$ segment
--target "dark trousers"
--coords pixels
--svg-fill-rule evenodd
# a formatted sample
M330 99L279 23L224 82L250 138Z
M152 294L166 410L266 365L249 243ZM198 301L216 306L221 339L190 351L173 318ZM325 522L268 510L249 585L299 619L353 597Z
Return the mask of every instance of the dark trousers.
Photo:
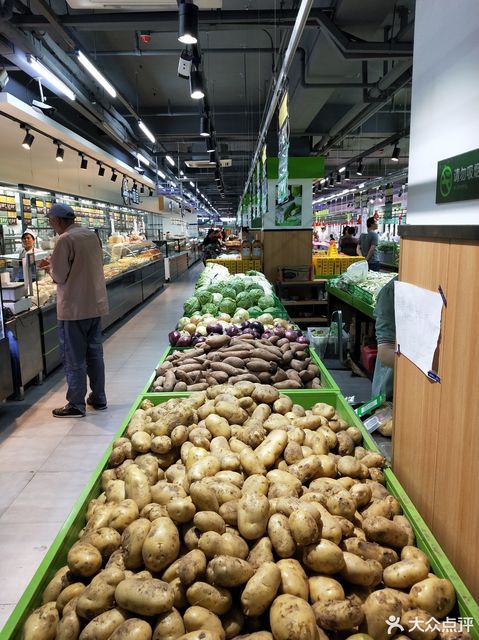
M369 270L379 272L380 270L380 262L378 261L372 261L370 262L369 263Z
M88 376L92 393L92 404L106 404L105 385L105 374L102 342L101 317L89 319L66 321L58 321L58 328L60 347L68 388L66 398L70 405L81 411L85 411L85 400L87 392L87 376Z

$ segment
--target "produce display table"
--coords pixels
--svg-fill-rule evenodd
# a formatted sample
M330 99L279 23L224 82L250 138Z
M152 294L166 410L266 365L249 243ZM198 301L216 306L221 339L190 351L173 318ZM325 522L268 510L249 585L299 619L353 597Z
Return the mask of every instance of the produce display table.
M184 251L173 255L165 259L165 261L168 261L169 271L167 273L167 277L171 281L175 280L188 270L188 252Z
M369 304L368 304L359 298L343 290L336 287L330 285L326 285L327 291L332 295L341 300L350 306L359 311L370 319L375 320L374 313L374 306Z

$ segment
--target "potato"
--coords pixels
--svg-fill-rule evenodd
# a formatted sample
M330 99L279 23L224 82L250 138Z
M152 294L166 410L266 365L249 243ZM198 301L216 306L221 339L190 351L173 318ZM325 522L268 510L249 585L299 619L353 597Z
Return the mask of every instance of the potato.
M239 499L235 499L222 504L219 508L219 514L223 519L227 525L233 526L237 526L238 511Z
M401 617L403 610L411 608L408 605L406 608L402 596L406 595L391 589L386 588L375 591L370 594L363 605L365 628L368 634L376 640L386 640L391 637L388 633L389 627L387 623L388 618L395 619Z
M231 427L226 418L220 416L212 413L206 417L205 421L205 425L208 430L214 438L220 436L222 436L228 439L231 437Z
M220 535L215 532L211 531L201 535L198 546L209 560L216 555L226 555L239 558L244 559L248 556L249 550L247 543L238 535L227 532L224 534Z
M318 634L315 617L312 607L303 599L290 595L280 595L274 601L270 610L270 624L274 640L318 640Z
M345 599L345 594L342 585L336 580L332 578L324 576L314 576L309 578L309 588L310 600L312 604L318 601L340 601Z
M77 640L79 636L81 627L81 623L76 611L77 598L74 598L68 602L63 611L62 617L57 627L57 632L54 640Z
M200 549L194 549L181 558L179 559L177 567L177 574L183 586L187 587L204 575L206 571L207 562L205 554Z
M331 406L324 403L316 403L312 408L312 414L316 416L321 416L327 419L327 420L331 420L335 414L335 409Z
M275 597L281 582L281 574L279 569L274 562L269 562L262 565L250 579L245 586L241 595L241 600L243 611L247 616L252 617L261 615L269 608Z
M201 632L207 631L211 631L215 637L221 638L221 640L225 640L225 635L223 627L219 618L210 611L202 607L196 606L192 606L186 610L183 617L185 628L188 632L201 630Z
M288 523L293 538L296 544L301 547L313 544L319 541L321 534L322 526L319 528L317 522L311 513L306 510L300 509L294 512L289 516Z
M413 640L433 640L438 636L438 632L435 628L434 620L431 622L431 615L426 611L419 609L412 609L402 614L400 623L403 627L406 634Z
M376 543L372 543L355 537L351 537L343 541L342 545L345 551L355 554L364 560L372 559L379 561L384 568L398 562L398 556L396 552L391 549L380 546Z
M112 502L118 503L126 498L125 493L125 485L124 480L119 480L115 479L110 481L106 484L105 493L107 502L111 503Z
M190 496L198 511L207 511L218 512L219 508L219 504L218 499L213 489L209 487L203 482L197 482L190 485Z
M154 572L159 572L173 562L178 556L180 545L179 534L175 525L171 519L166 517L162 517L153 521L149 532L143 544L142 553L144 563L147 568Z
M364 520L362 528L363 528L369 540L388 546L397 547L403 547L408 545L408 535L404 528L382 516L374 516Z
M77 542L70 549L67 556L67 563L70 570L74 575L82 577L90 577L96 574L102 566L102 556L98 549L89 543Z
M255 449L255 454L262 464L267 468L271 467L282 453L288 443L288 436L286 432L281 430L277 430L269 433L265 440Z
M79 616L88 620L93 619L114 606L115 590L117 586L125 577L124 572L119 568L114 566L104 570L94 577L78 598L76 610Z
M437 619L445 617L450 613L454 606L456 601L455 591L451 582L446 579L441 579L434 576L425 579L417 583L411 588L410 595L410 600L413 608L423 609Z
M397 499L392 496L388 496L381 500L374 500L367 508L362 511L362 516L366 518L374 516L383 516L391 520L395 515L399 515L401 512L401 508Z
M131 499L125 499L125 500L117 504L111 509L108 526L113 528L122 533L125 528L132 522L137 519L139 515L139 511L137 503Z
M283 415L292 410L293 404L292 400L286 396L281 394L279 398L274 402L273 407L274 413L278 413Z
M153 578L149 579L143 579L127 578L119 583L115 591L115 599L118 605L130 612L145 616L151 616L160 614L170 610L173 606L174 594L168 583Z
M256 540L264 535L268 523L269 509L269 501L266 496L256 493L247 493L239 500L238 507L238 529L242 536L247 540Z
M151 640L152 634L151 626L145 621L137 618L131 618L123 623L115 629L115 630L108 640Z
M151 522L156 519L160 517L167 517L168 513L166 507L163 505L159 505L155 503L150 503L141 510L140 515L141 518L147 518Z
M258 494L264 496L268 495L269 484L269 480L262 475L256 474L248 477L244 482L242 486L242 495L244 496L248 493Z
M133 451L140 453L146 453L150 451L151 444L152 438L150 434L143 431L136 431L131 437L131 443Z
M48 602L37 609L28 617L24 625L23 632L23 636L24 640L54 640L56 635L57 628L59 621L59 614L54 602Z
M215 632L207 630L202 629L200 630L196 630L185 634L179 637L178 640L222 640L222 636Z
M186 596L186 589L181 583L180 579L177 577L172 580L169 584L173 592L173 606L178 609L184 609L188 604Z
M222 617L222 623L225 634L226 640L230 640L233 638L237 638L243 628L245 620L243 615L241 611L237 608L233 608Z
M124 611L118 608L114 608L99 615L89 622L80 634L79 640L107 640L115 630L117 628L127 620L128 614Z
M190 482L194 482L202 480L204 477L213 476L221 470L221 463L214 455L207 455L193 464L188 471L187 475Z
M412 559L402 560L389 566L384 569L383 579L385 586L398 589L406 589L427 578L429 571L429 567L420 560Z
M308 579L304 570L300 563L294 559L281 559L276 565L280 571L281 581L279 589L279 593L292 595L308 601L309 589Z
M131 499L135 501L139 510L152 501L151 498L150 486L145 472L136 465L132 464L127 469L125 475L125 495L126 499Z
M414 531L411 525L406 517L402 515L393 515L393 522L398 525L404 529L408 536L408 546L414 546L415 542L415 536Z
M241 450L239 454L240 458L240 462L244 472L248 475L255 475L253 474L266 475L266 469L265 465L261 462L254 452L250 447L246 447Z
M256 542L247 556L247 560L250 564L255 570L259 568L262 564L268 562L272 562L274 558L273 559L272 545L269 537L263 537Z
M319 600L313 604L313 609L315 617L317 623L322 629L334 631L342 631L352 629L358 626L362 622L364 615L361 605L350 600Z
M69 574L69 566L64 566L57 571L44 590L42 596L42 604L53 601L57 599L61 592L71 581Z
M219 616L224 614L232 607L232 598L230 592L226 589L203 582L197 581L189 587L186 593L187 600L191 605L200 606Z
M354 554L347 552L343 552L343 556L345 565L340 573L342 578L351 584L367 587L373 587L377 585L381 582L383 567L377 560L365 560Z
M318 573L331 574L339 572L345 565L343 553L337 545L326 539L322 539L319 543L305 547L303 550L303 563L309 568Z
M287 517L280 513L275 513L270 517L267 528L269 537L276 553L282 558L288 558L293 556L296 551L296 544L289 528L289 522Z
M207 569L207 578L209 583L223 587L237 587L243 585L252 577L254 570L248 562L240 558L223 555L218 555L209 562Z
M251 394L252 399L259 403L272 404L279 399L280 395L277 389L270 385L256 384L254 389Z
M422 562L430 569L430 565L429 560L425 553L416 547L410 546L409 545L402 548L401 553L401 560L408 560L413 559L418 560Z
M196 512L196 507L189 496L182 498L173 498L167 505L167 512L170 518L177 524L183 524L192 520Z
M151 527L151 521L145 518L139 518L126 527L121 536L121 543L124 554L124 558L125 568L131 570L139 569L143 565L142 551L143 545Z
M154 627L152 640L175 640L185 633L185 629L182 616L174 607L171 611L160 614Z

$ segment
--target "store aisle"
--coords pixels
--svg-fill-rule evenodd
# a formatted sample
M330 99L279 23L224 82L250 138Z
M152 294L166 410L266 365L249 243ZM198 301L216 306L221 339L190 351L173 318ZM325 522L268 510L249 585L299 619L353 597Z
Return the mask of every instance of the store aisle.
M156 365L167 344L167 335L182 314L182 303L192 292L202 266L200 263L142 307L111 335L107 335L104 346L107 375L107 392L109 408L106 412L89 411L84 419L53 419L51 410L65 403L65 388L63 372L59 370L40 386L29 390L23 402L0 405L0 544L3 560L0 566L0 630L7 619L72 507L105 449Z

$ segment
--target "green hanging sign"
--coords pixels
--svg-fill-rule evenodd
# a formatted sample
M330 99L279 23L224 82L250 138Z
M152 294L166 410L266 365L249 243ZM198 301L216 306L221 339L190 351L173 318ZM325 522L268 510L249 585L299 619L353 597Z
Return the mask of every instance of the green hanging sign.
M384 222L391 222L392 218L393 198L393 185L389 183L385 188L385 199L384 218Z
M289 122L288 99L288 91L285 91L279 110L278 158L278 171L277 194L277 204L281 205L287 200L289 195L288 190L288 164L289 142Z
M470 151L438 162L437 170L436 189L436 204L440 204L475 199L479 199L479 149Z

